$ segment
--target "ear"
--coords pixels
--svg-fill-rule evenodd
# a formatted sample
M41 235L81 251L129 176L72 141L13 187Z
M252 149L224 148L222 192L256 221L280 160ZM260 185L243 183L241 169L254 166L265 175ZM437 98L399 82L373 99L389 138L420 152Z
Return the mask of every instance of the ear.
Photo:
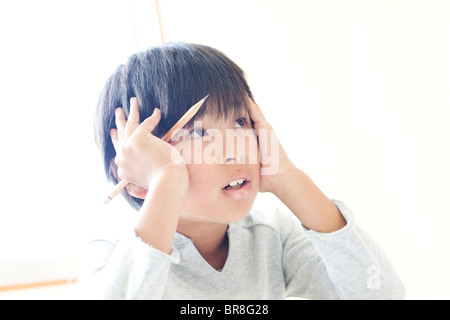
M145 198L147 194L147 190L137 185L129 183L126 187L128 194L136 198L142 199L146 199ZM116 179L118 182L119 180L117 173L117 166L115 163L115 158L110 159L110 170L113 175Z

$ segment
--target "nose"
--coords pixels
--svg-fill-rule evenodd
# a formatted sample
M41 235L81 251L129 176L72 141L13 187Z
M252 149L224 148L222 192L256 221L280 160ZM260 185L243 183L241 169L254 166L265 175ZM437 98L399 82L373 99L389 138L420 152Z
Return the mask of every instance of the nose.
M246 159L246 136L234 130L227 130L223 144L223 155L225 164L244 164Z
M245 157L244 155L240 155L240 157L236 159L235 157L229 157L225 159L225 164L232 164L236 163L236 162L240 164L245 163Z

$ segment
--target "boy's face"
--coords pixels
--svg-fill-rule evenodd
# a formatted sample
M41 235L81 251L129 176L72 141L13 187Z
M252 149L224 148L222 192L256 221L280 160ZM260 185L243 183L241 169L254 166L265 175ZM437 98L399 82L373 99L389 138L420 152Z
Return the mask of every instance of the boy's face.
M210 116L206 116L194 122L194 128L180 131L172 140L177 140L172 142L184 157L189 174L189 188L180 219L193 222L210 222L227 224L245 217L249 212L255 200L259 189L260 175L259 149L256 135L253 130L248 112L245 109L243 114L225 119L217 120Z

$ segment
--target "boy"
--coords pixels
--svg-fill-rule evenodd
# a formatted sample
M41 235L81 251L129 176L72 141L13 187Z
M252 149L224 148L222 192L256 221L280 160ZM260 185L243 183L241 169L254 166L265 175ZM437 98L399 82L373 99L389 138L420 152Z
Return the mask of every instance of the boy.
M290 161L254 100L241 69L222 53L210 47L194 44L170 43L134 55L110 77L100 97L97 110L96 135L108 178L116 182L120 179L129 182L124 195L132 206L139 210L139 218L134 227L114 239L98 239L90 244L90 273L86 280L92 284L92 292L96 297L122 299L278 299L290 296L317 299L385 299L404 298L403 286L382 250L354 223L352 214L342 202L329 200L309 178ZM160 139L185 112L192 105L208 94L208 98L196 116L168 144ZM251 210L258 192L272 192L287 206L293 214Z

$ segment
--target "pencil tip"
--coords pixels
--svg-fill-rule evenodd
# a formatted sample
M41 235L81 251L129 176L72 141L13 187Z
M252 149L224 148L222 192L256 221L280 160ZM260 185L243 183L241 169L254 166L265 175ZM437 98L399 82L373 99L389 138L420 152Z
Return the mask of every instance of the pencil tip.
M205 101L209 96L209 94L203 98L203 101Z

